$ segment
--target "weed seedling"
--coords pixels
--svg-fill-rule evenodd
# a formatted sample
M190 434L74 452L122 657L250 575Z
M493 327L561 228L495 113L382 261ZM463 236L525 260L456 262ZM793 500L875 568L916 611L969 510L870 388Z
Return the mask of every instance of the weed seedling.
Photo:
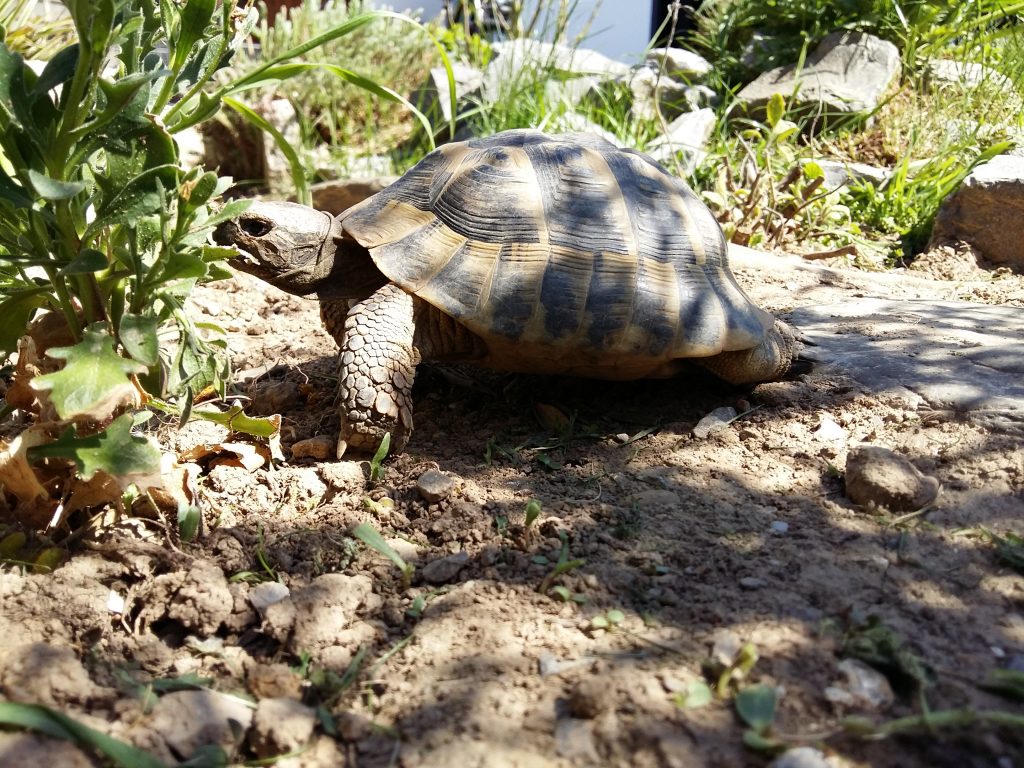
M771 732L776 713L777 695L774 687L762 684L745 688L737 693L735 700L736 711L740 717L750 728L743 734L743 742L748 748L761 753L774 754L785 750L787 745L772 737Z
M741 646L733 659L727 664L717 660L706 660L702 666L705 677L715 681L714 689L719 698L725 698L733 686L746 678L759 659L759 655L753 643L747 642Z
M554 567L543 580L536 590L542 594L547 594L552 587L555 580L562 575L579 567L585 564L585 560L581 559L569 560L569 552L568 539L564 531L559 531L559 537L561 541L561 547L558 561Z
M621 610L615 609L611 609L603 614L593 617L590 622L590 626L592 630L601 630L610 631L622 624L625 619L625 615Z
M524 527L526 531L529 531L534 522L538 519L541 510L541 506L540 502L531 499L526 505L525 514L525 520Z
M415 567L407 562L387 543L379 532L369 523L362 523L353 530L353 535L374 550L391 560L402 573L404 586L408 587L411 582Z
M379 482L383 476L384 469L382 465L389 452L391 439L391 435L388 431L384 436L377 451L372 458L370 464L370 482L375 483Z
M712 702L713 698L713 693L709 685L704 680L694 679L687 683L685 690L681 691L675 693L672 699L675 706L681 709L694 709L706 706Z

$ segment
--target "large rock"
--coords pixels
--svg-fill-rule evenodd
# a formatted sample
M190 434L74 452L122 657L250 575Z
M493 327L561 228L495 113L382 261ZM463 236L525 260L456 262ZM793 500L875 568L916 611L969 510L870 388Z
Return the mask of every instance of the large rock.
M700 55L685 49L673 47L651 49L645 57L645 65L656 70L663 70L665 74L675 79L691 82L700 80L712 71L712 65Z
M959 188L943 201L932 231L931 246L962 240L969 243L991 263L1008 265L1019 269L1024 268L1024 156L1002 155L974 169L961 184Z
M714 128L717 119L713 110L708 108L682 114L669 124L667 132L650 143L646 151L656 160L664 164L670 164L674 158L680 159L684 172L691 173L706 156L705 146Z
M413 95L410 100L425 114L434 126L441 128L452 120L453 108L447 73L442 66L430 70L426 81ZM484 72L466 64L452 63L452 72L455 88L456 104L454 114L457 122L460 114L464 112L469 101L475 98L479 98L484 80Z
M926 63L924 69L925 82L931 89L939 89L950 85L965 88L976 88L980 86L988 86L1002 90L1009 94L1014 92L1013 82L1002 73L978 63L943 59L929 59Z
M591 50L529 39L521 38L515 40L494 42L491 47L496 55L488 65L484 73L482 92L486 100L492 102L502 98L520 79L532 77L531 73L549 72L553 80L551 89L574 102L580 100L599 80L627 76L630 70L628 65L611 59ZM582 81L573 85L574 80Z
M825 37L800 69L794 64L776 68L763 73L739 92L737 99L752 114L763 114L765 106L773 95L780 94L786 99L790 110L812 114L815 124L858 113L868 113L875 108L900 69L900 55L895 45L865 33L851 32L836 32Z
M632 97L632 115L639 120L651 120L656 118L659 110L664 117L671 119L690 108L691 102L691 86L677 80L648 66L642 66L621 81L628 84Z
M848 375L867 393L888 393L932 410L958 412L973 421L992 423L1016 430L1024 426L1024 358L1020 353L1020 339L1024 337L1024 318L1018 308L947 301L896 301L865 298L838 305L801 307L786 316L810 343L801 354L817 363L817 369Z

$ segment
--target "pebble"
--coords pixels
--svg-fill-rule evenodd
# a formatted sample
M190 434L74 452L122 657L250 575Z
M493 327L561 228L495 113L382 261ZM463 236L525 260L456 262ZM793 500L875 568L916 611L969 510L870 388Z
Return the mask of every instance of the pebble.
M799 747L789 749L769 764L769 768L837 768L838 763L827 756L820 750L810 747Z
M333 461L317 466L322 480L333 490L353 492L364 489L368 476L368 463L352 461Z
M432 469L425 472L417 479L416 490L425 501L429 504L437 503L447 498L454 491L455 483L453 478L441 472Z
M822 415L818 428L812 433L812 437L820 441L829 442L838 442L843 441L847 438L847 434L845 430L829 416Z
M711 435L726 429L732 421L737 417L738 413L736 409L731 407L721 407L715 409L711 412L700 419L693 429L693 434L696 438L705 439Z
M846 678L843 683L826 688L824 692L825 698L830 701L850 706L866 707L878 711L886 710L895 702L895 697L887 678L875 669L855 659L845 659L838 664L838 669Z
M624 444L628 442L631 436L627 433L620 433L614 436L615 441L621 444Z
M939 483L936 478L922 474L907 458L885 447L868 444L853 447L849 452L846 464L846 492L848 497L857 504L868 508L882 507L894 512L917 511L936 500L939 490Z
M715 632L712 639L713 643L711 653L712 660L724 666L730 666L734 661L738 655L742 646L742 641L738 634L726 629L722 629Z
M783 534L787 533L789 529L789 525L787 522L783 521L776 520L771 522L770 527L774 533Z
M764 580L756 577L744 577L739 580L739 584L743 589L754 590L764 587L768 583Z
M301 440L294 443L291 448L292 459L302 459L329 460L336 457L336 441L328 435L319 435L314 437Z
M287 586L279 582L263 582L253 587L250 591L248 597L250 602L255 609L262 615L268 607L285 599L290 596L290 591Z
M419 572L423 580L428 584L439 585L452 581L467 564L469 560L469 554L465 551L461 551L455 554L433 561L424 566Z

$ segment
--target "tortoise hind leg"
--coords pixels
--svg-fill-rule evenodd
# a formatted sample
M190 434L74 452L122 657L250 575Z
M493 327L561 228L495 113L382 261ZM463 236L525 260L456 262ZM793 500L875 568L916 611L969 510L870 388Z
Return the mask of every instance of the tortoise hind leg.
M415 329L413 297L394 284L387 284L349 309L340 334L336 334L340 345L339 396L340 432L337 447L338 459L349 449L362 453L375 453L387 432L391 435L390 450L394 453L402 452L413 429L411 389L420 355L413 342ZM325 317L329 328L335 324Z
M799 348L796 334L792 327L777 319L773 328L769 329L760 345L752 349L726 352L707 358L696 358L691 361L703 367L722 380L735 385L752 384L779 380L783 378L792 365Z

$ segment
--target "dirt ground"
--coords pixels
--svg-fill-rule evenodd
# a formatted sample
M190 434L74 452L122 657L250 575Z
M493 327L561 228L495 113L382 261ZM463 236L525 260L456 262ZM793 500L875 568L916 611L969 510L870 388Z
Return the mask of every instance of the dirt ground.
M440 371L422 369L416 388L416 430L405 454L388 460L381 481L369 484L367 462L294 459L290 449L299 440L337 433L332 398L335 344L319 326L316 305L243 277L196 293L197 312L225 328L250 411L282 414L285 461L272 469L209 465L200 479L205 528L199 542L177 547L158 521L123 520L96 540L77 543L67 563L50 576L0 572L0 692L8 699L49 705L174 764L204 745L220 744L236 762L291 753L276 764L292 766L757 766L772 759L747 748L730 690L703 706L681 706L710 660L735 664L739 646L750 643L759 659L731 688L772 685L779 699L771 734L782 743L818 747L817 765L1024 767L1024 735L1011 729L978 725L869 740L841 733L842 718L862 714L877 723L920 712L921 693L933 711L964 707L1024 714L1024 707L978 686L996 667L1024 668L1024 579L1001 560L983 530L1024 535L1024 436L970 419L924 411L895 395L869 395L849 380L817 370L746 393L691 381L616 383L513 377L462 385ZM942 252L922 261L917 272L884 275L763 257L739 259L735 272L753 298L782 316L796 306L845 302L856 296L963 300L1024 306L1024 277L981 269L967 253ZM849 450L864 441L892 449L942 484L938 500L918 516L858 507L847 497L842 476ZM82 753L45 737L0 732L0 764L89 765ZM857 680L881 687L877 698L858 693L839 664L857 655L902 664L891 672L895 693L860 666ZM369 521L416 570L409 585L391 561L351 537L353 527ZM738 408L740 418L702 440L692 433L700 418L722 405ZM191 427L172 436L179 448L224 437ZM540 518L526 530L525 509L531 499L540 503ZM572 567L550 580L564 546ZM563 593L540 593L545 580ZM439 470L451 483L423 477Z

